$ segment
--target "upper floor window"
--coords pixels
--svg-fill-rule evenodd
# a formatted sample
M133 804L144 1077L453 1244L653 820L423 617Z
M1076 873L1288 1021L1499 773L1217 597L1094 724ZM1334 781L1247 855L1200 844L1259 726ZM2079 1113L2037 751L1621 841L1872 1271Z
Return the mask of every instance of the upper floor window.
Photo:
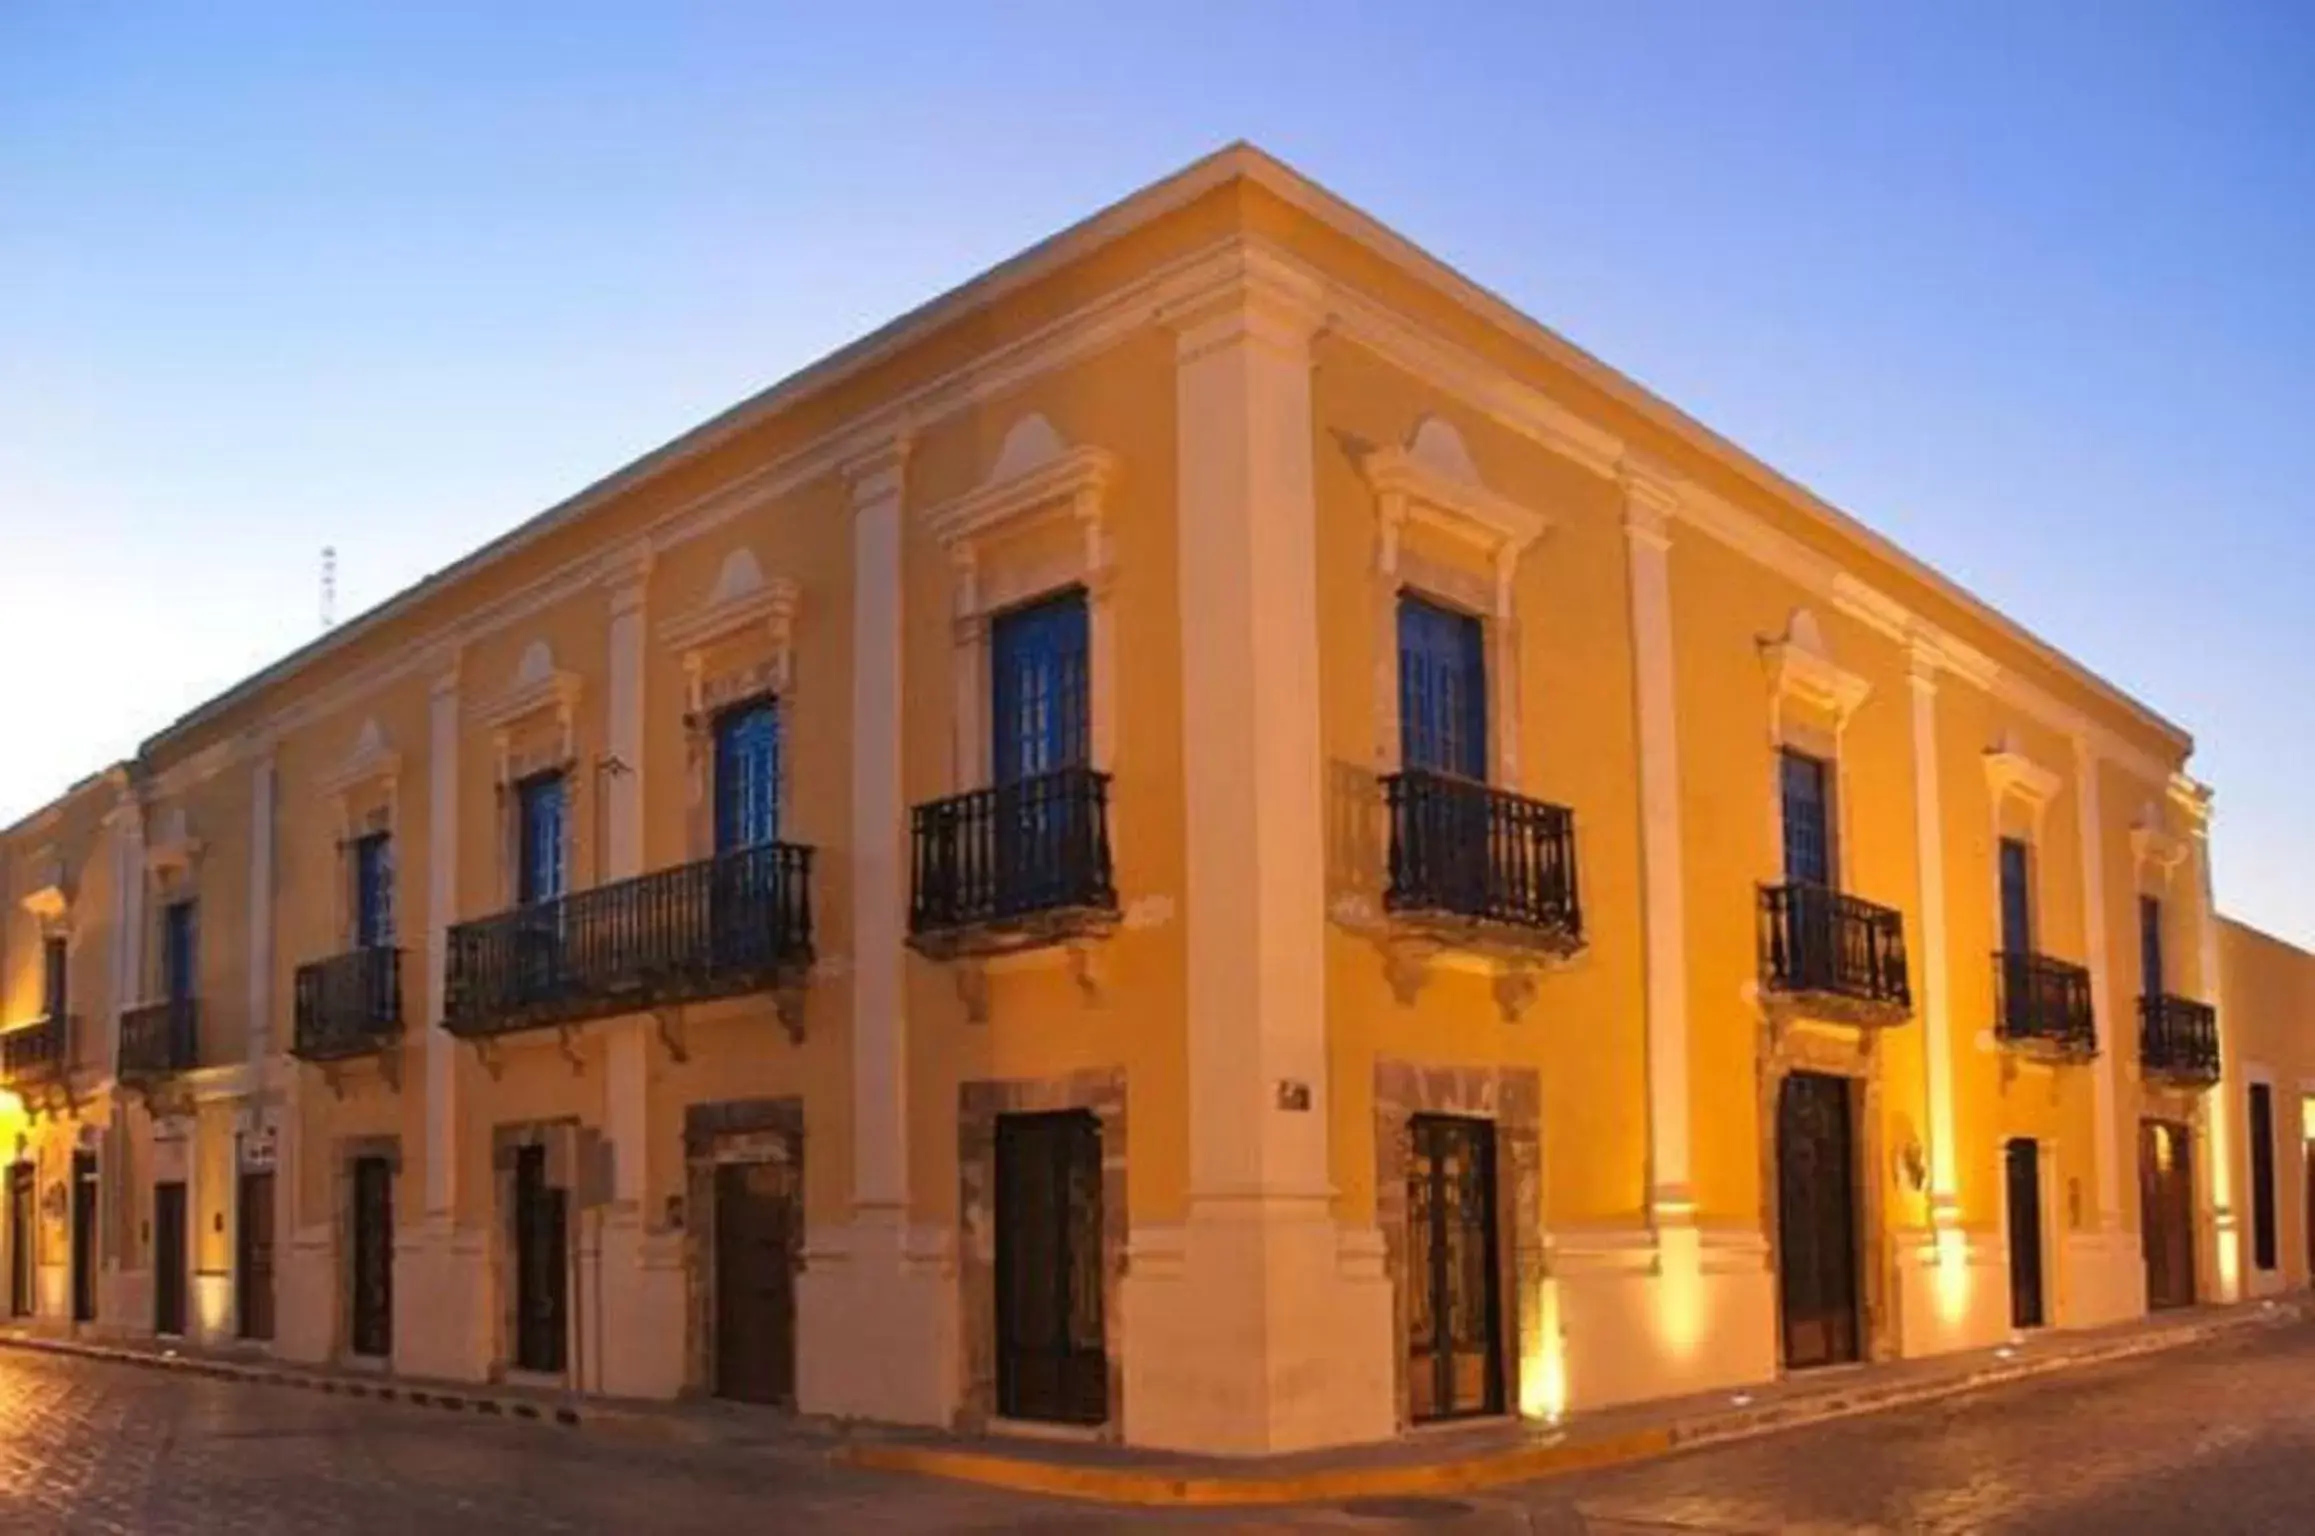
M558 899L566 890L565 832L566 810L566 787L563 773L556 771L533 776L517 784L518 816L516 862L516 897L519 905L529 905Z
M2142 968L2142 994L2150 999L2165 996L2165 970L2162 943L2162 904L2157 897L2141 895L2139 902L2140 935Z
M49 935L43 941L43 1017L54 1020L65 1016L68 1004L67 987L68 943L63 935Z
M353 843L351 854L352 903L355 945L364 948L391 945L395 932L392 848L390 834L381 831L362 836Z
M2031 848L2023 839L2004 837L1999 842L1999 861L2001 948L2009 955L2025 955L2034 951L2034 899Z
M161 942L161 984L165 998L173 1001L189 999L195 995L197 980L197 935L195 902L181 899L163 908Z
M1779 754L1785 876L1788 883L1830 888L1835 882L1831 765L1825 759L1786 749Z
M760 846L774 841L778 834L779 717L773 700L764 698L726 708L716 719L714 748L715 840L718 853Z
M1401 757L1404 768L1441 772L1483 782L1487 779L1488 721L1483 633L1480 619L1407 593L1399 598L1398 621Z
M1090 762L1087 594L1080 588L998 615L991 627L993 766L996 783L1004 784L1066 768L1082 766Z

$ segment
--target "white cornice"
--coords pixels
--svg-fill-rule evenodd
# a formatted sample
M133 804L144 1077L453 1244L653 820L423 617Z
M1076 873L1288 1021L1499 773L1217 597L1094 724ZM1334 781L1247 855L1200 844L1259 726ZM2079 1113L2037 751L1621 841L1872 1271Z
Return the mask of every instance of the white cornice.
M1116 472L1116 456L1101 448L1079 446L1005 479L983 485L951 501L925 511L919 518L945 547L986 539L1036 513L1065 512L1096 520L1102 516L1104 495Z

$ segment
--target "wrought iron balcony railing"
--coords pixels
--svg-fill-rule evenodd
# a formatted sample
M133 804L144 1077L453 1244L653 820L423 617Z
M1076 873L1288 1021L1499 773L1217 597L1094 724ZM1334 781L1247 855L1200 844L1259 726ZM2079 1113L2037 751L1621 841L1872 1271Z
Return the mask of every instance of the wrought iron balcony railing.
M809 847L773 842L457 924L449 930L444 1028L463 1037L477 1037L793 985L812 962Z
M193 997L179 997L124 1010L119 1020L118 1075L125 1082L158 1081L189 1071L198 1065L198 1004Z
M2140 1060L2146 1075L2185 1085L2208 1086L2217 1083L2221 1074L2220 1044L2215 1008L2208 1004L2168 995L2140 997Z
M70 1064L70 1021L67 1015L53 1014L0 1033L0 1084L11 1086L57 1080L64 1076Z
M1823 886L1796 882L1759 888L1760 974L1766 990L1830 1003L1839 1011L1862 1018L1904 1018L1913 1007L1902 913Z
M1388 880L1383 904L1395 916L1523 946L1571 950L1582 943L1573 815L1567 808L1433 771L1411 769L1382 778L1389 823Z
M2089 972L2083 967L2035 953L2004 951L1994 954L1996 1035L2005 1042L2072 1056L2095 1055L2097 1042Z
M926 953L943 956L1019 947L1101 928L1116 919L1117 907L1108 825L1108 775L1077 766L918 805L912 812L911 943Z
M295 1014L291 1055L312 1062L336 1061L371 1054L389 1046L400 1038L403 1028L401 970L403 951L388 944L364 947L299 967L295 975Z

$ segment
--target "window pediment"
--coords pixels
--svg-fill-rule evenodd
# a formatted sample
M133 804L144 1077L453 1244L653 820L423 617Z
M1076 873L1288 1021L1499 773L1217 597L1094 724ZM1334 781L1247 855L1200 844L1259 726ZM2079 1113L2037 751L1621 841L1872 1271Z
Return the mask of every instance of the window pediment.
M1830 715L1838 731L1872 692L1870 680L1839 665L1832 657L1814 615L1806 608L1794 610L1784 635L1761 643L1762 658L1767 668L1773 699L1779 706L1793 701Z
M1510 579L1519 555L1551 529L1552 518L1486 487L1460 435L1449 423L1432 415L1419 420L1405 445L1372 450L1360 465L1376 498L1381 530L1379 563L1386 577L1397 577L1402 563L1401 534L1408 523L1420 524L1470 548L1493 567L1497 586L1491 607L1498 617L1510 616Z
M186 816L181 807L173 807L161 814L153 835L148 838L144 851L147 870L157 876L187 876L197 861L203 846L200 840L191 834Z
M33 883L19 898L21 909L45 924L62 922L71 906L72 895L68 881L68 870L62 859L45 852L32 861Z
M2134 860L2140 870L2149 870L2166 881L2187 858L2189 850L2186 840L2171 833L2162 826L2156 808L2149 803L2131 829L2130 837Z
M391 783L399 776L400 756L375 719L365 719L347 756L322 776L318 786L325 795L343 796L373 782Z
M1008 432L987 478L973 490L922 513L922 520L949 553L961 576L957 592L958 615L967 618L983 609L977 577L981 550L992 539L1013 535L1045 519L1074 518L1085 536L1078 569L1067 575L1094 585L1109 572L1110 552L1106 528L1106 493L1116 474L1116 455L1092 446L1068 447L1041 414L1023 417Z
M1997 808L2006 797L2015 796L2028 806L2038 819L2055 797L2062 785L2061 776L2055 771L2035 762L2006 737L2002 743L1984 753L1984 766L1990 791Z

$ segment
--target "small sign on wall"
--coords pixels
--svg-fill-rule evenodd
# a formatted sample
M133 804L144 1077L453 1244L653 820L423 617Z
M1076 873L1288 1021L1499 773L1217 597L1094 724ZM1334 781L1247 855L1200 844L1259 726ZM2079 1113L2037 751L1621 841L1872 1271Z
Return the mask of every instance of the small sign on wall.
M1282 1079L1278 1082L1276 1093L1278 1107L1281 1111L1300 1113L1310 1111L1312 1104L1312 1090L1309 1082L1293 1079Z

